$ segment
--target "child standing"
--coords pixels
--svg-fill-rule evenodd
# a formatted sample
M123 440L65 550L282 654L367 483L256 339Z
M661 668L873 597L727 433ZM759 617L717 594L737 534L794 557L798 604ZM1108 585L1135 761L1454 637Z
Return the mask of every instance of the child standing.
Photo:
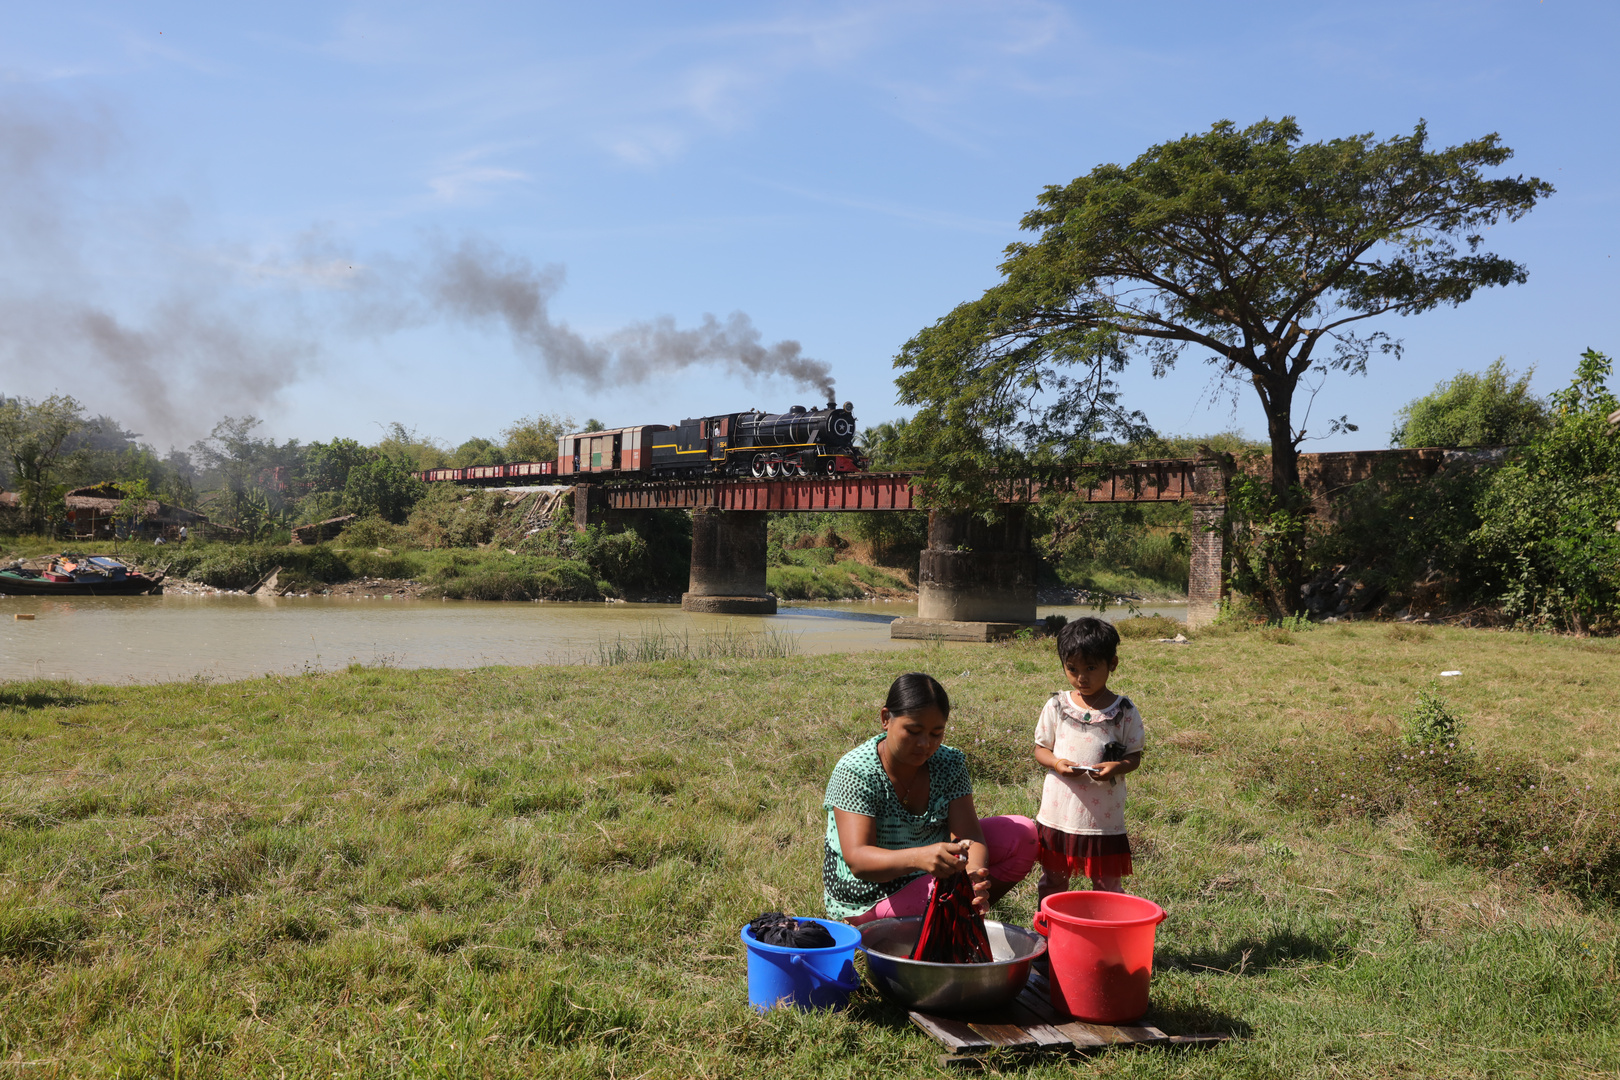
M1066 624L1058 634L1057 651L1071 690L1053 695L1040 714L1035 733L1035 760L1047 770L1037 822L1039 857L1043 870L1038 889L1039 899L1068 889L1070 878L1078 873L1090 878L1096 890L1122 893L1121 877L1132 872L1130 846L1125 825L1126 788L1121 777L1139 766L1145 738L1141 716L1130 700L1108 689L1107 681L1118 665L1118 631L1106 621L1088 617Z

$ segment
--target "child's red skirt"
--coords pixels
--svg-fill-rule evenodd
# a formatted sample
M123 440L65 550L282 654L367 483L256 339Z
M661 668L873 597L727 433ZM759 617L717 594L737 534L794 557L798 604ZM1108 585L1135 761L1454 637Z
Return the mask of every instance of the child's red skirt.
M1049 876L1067 880L1081 874L1093 880L1126 876L1132 873L1131 849L1127 834L1087 835L1069 834L1042 824L1037 824L1040 863Z

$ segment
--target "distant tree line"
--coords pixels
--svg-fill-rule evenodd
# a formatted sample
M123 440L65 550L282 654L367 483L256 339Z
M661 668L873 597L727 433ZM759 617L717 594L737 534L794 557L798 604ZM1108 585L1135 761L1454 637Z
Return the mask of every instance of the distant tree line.
M396 422L371 446L340 436L326 442L277 441L260 433L261 421L251 416L223 418L206 437L186 449L160 453L113 417L90 415L76 398L59 395L37 401L16 397L0 397L0 486L19 495L20 527L29 532L54 532L64 524L63 494L75 488L111 481L118 484L132 510L150 499L204 513L215 522L242 530L248 538L266 538L291 527L349 513L402 523L427 489L409 474L426 469L554 459L559 435L575 428L571 417L539 415L514 421L494 439L475 437L451 448Z

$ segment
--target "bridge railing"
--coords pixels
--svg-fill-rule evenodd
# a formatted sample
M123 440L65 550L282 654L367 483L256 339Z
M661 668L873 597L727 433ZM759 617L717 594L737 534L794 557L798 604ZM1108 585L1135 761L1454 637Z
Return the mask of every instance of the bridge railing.
M801 511L867 511L923 509L923 500L912 473L862 473L792 480L726 479L604 484L599 497L607 507L617 510L712 508L726 510ZM999 502L1031 503L1052 492L1074 493L1089 502L1200 501L1218 497L1225 487L1220 464L1208 459L1176 459L1077 469L1065 475L997 480Z

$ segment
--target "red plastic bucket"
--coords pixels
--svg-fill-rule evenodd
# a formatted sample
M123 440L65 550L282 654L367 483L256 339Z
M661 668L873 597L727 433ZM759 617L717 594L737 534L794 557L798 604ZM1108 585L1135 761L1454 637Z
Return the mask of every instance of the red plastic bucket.
M1156 926L1166 918L1166 912L1153 902L1125 894L1091 891L1071 891L1048 896L1034 919L1035 930L1049 938L1050 998L1055 1008L1086 1022L1116 1024L1139 1019L1147 1011Z

